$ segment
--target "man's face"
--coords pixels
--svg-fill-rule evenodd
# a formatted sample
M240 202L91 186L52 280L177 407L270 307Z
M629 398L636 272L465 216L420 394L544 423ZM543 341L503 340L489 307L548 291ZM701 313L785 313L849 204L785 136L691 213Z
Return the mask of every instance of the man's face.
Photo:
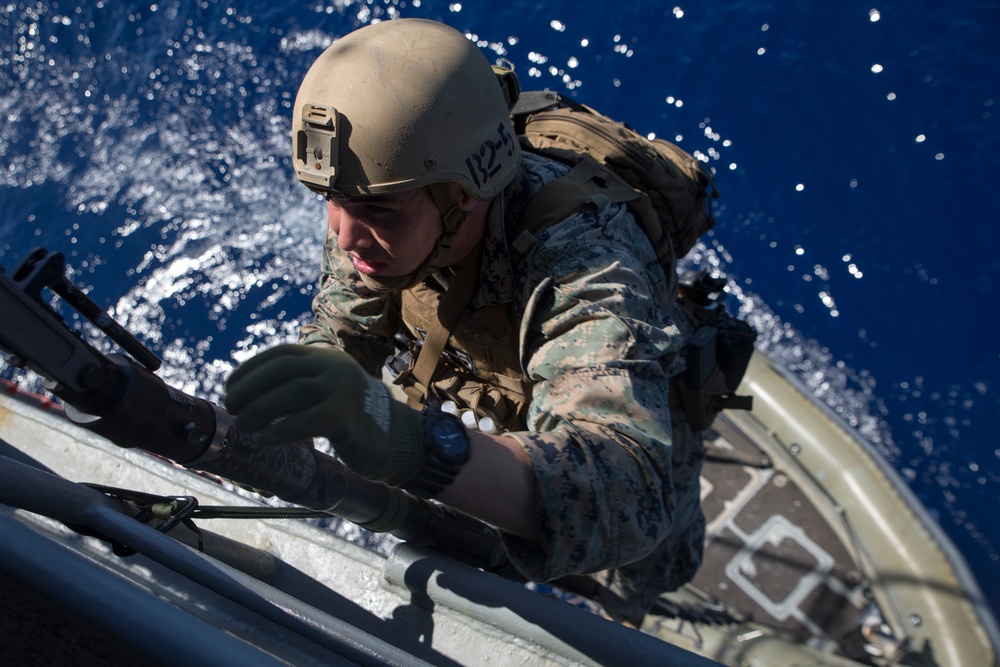
M420 267L431 252L443 230L439 212L427 188L384 195L357 197L345 201L329 200L327 205L329 223L332 231L337 235L339 247L349 254L355 268L362 274L388 278L408 275Z

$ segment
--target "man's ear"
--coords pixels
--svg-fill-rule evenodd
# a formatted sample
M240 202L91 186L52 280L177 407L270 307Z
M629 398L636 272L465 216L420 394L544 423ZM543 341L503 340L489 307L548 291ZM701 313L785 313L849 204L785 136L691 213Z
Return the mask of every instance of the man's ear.
M461 209L466 213L471 212L475 208L479 201L466 192L456 183L451 182L447 184L449 199L458 204Z

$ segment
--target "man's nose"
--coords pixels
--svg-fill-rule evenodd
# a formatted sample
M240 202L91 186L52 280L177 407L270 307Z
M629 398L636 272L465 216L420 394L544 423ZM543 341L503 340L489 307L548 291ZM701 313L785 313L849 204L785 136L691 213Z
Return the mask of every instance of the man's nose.
M337 234L339 247L346 252L371 247L373 240L370 231L366 225L343 208L331 208L330 215L330 222Z

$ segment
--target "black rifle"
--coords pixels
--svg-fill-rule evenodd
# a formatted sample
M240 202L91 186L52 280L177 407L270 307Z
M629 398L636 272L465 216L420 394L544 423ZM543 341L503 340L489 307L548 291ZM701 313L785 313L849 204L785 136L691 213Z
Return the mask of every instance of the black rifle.
M9 352L8 363L29 368L45 378L45 388L63 401L68 419L124 448L137 448L162 456L189 468L209 472L244 486L274 495L286 501L351 521L369 530L390 533L403 540L437 548L474 565L498 572L508 564L495 530L485 524L399 490L358 477L337 460L301 442L274 448L257 447L254 436L240 432L229 414L219 406L170 387L154 374L162 362L67 279L63 254L39 248L28 254L9 278L0 266L0 347ZM104 355L73 330L41 296L45 287L69 304L129 354Z

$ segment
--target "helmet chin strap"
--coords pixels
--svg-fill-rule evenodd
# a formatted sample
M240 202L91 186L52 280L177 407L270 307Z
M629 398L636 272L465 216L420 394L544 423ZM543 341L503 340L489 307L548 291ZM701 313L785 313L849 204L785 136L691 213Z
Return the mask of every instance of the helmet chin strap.
M427 186L440 213L443 227L443 231L436 244L422 264L410 274L396 277L376 277L360 274L362 281L372 290L378 292L386 292L406 289L442 267L435 263L449 251L462 223L467 219L468 213L461 208L458 201L451 200L447 183L434 183Z

